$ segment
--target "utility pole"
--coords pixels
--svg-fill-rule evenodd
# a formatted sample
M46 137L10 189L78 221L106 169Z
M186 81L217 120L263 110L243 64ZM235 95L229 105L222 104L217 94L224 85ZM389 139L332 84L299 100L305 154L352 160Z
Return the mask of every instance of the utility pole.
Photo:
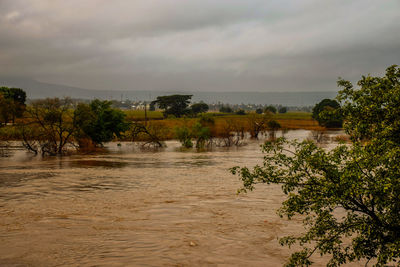
M144 101L145 116L145 127L147 127L147 103L148 102Z

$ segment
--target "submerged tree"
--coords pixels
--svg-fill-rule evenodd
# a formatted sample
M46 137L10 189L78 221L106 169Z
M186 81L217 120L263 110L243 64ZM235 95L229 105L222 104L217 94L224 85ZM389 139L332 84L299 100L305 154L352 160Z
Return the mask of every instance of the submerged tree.
M342 101L343 112L345 116L345 129L352 139L351 145L339 145L331 151L326 151L310 141L290 141L280 138L273 142L268 142L263 146L264 164L253 169L234 167L231 172L239 175L244 184L242 191L253 190L256 183L279 184L287 197L278 213L290 219L300 215L306 228L304 233L279 239L281 244L290 246L296 243L302 246L301 250L293 254L286 265L291 266L309 266L312 262L310 258L315 252L330 255L329 266L336 266L349 262L361 260L372 261L378 266L383 266L389 263L399 265L400 255L400 148L398 110L397 106L400 101L400 69L394 66L387 69L385 77L364 77L359 82L360 90L355 90L350 82L341 80L337 83L345 88L339 93L338 100Z
M250 134L252 138L258 138L258 136L266 131L268 127L268 123L272 120L271 119L270 113L262 114L252 113L248 115L247 121Z
M191 131L191 129L186 125L182 125L184 126L179 126L174 128L175 134L175 136L182 145L182 147L187 148L192 148L193 146L192 138L193 138Z
M190 126L188 125L187 121L184 121L184 124L180 126L174 128L175 133L175 137L179 140L183 147L187 148L191 148L195 145L196 149L202 149L206 147L212 147L213 134L212 129L215 123L214 118L207 114L201 114L196 122ZM192 143L194 139L195 143Z
M240 146L244 144L243 142L245 135L245 121L244 123L239 120L236 120L232 118L228 118L224 120L223 120L220 126L220 128L217 135L216 144L218 146L227 147L236 146Z
M149 146L160 147L164 147L167 145L163 141L168 134L169 129L162 124L158 123L150 123L146 124L141 122L134 122L131 126L130 135L131 133L131 139L133 142L137 140L143 141L142 147Z
M91 139L95 145L101 145L105 142L111 141L115 136L120 137L122 132L128 130L129 126L125 121L125 114L120 110L112 108L110 101L102 101L97 99L88 104L84 104L82 103L78 105L74 113L76 117L76 124L79 128L77 135L77 139L86 137Z
M61 99L57 98L46 98L48 99L34 101L27 109L27 114L25 123L21 125L21 132L23 139L23 145L29 150L36 154L49 155L62 155L71 147L83 146L85 140L91 141L95 145L100 145L113 139L114 135L119 136L123 132L128 129L128 125L124 120L124 114L119 110L114 109L110 107L111 103L107 101L94 100L89 104L80 103L74 111L75 106L72 100L68 98Z
M34 101L27 109L27 123L22 126L22 131L24 143L24 146L35 153L54 155L64 154L66 145L72 144L72 138L77 128L76 124L75 115L72 109L72 101L68 98L63 99L55 98L46 98L48 99Z

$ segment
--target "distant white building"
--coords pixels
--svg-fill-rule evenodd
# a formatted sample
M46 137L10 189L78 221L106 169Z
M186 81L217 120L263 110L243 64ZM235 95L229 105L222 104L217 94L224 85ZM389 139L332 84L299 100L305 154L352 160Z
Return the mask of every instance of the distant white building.
M139 102L139 103L134 104L136 105L131 105L131 109L136 110L144 110L146 108L148 111L150 107L150 104L147 104Z

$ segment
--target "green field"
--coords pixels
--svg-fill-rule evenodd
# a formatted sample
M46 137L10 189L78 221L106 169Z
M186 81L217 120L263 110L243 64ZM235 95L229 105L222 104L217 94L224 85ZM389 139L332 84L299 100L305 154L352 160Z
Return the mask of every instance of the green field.
M145 111L143 110L124 110L124 112L126 115L128 120L144 120L145 118ZM147 111L147 115L148 119L162 119L163 117L163 115L161 111Z
M312 119L312 113L306 112L288 112L286 113L280 113L274 114L274 118L277 119L284 119L297 120L295 119L302 120L308 120Z

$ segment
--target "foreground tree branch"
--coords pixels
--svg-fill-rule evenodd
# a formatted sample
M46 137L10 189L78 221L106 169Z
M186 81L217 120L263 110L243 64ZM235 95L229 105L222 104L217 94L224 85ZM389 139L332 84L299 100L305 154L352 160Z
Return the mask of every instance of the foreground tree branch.
M338 100L342 102L341 111L345 116L344 128L352 139L352 144L342 144L329 151L319 147L311 141L289 141L282 138L264 144L262 149L265 154L263 164L250 169L246 167L233 167L230 172L239 176L243 183L242 193L254 189L257 183L279 184L286 197L279 211L279 215L290 220L295 216L301 216L306 231L298 235L280 238L280 244L291 246L296 243L303 247L300 251L293 253L288 261L287 266L307 266L312 264L311 256L318 252L322 255L331 255L327 266L337 266L349 262L362 260L374 262L376 266L384 266L388 264L400 266L400 122L400 112L398 108L400 101L400 70L396 65L388 68L385 77L364 77L359 82L360 90L355 90L350 82L340 80L339 85L345 88L339 93Z

